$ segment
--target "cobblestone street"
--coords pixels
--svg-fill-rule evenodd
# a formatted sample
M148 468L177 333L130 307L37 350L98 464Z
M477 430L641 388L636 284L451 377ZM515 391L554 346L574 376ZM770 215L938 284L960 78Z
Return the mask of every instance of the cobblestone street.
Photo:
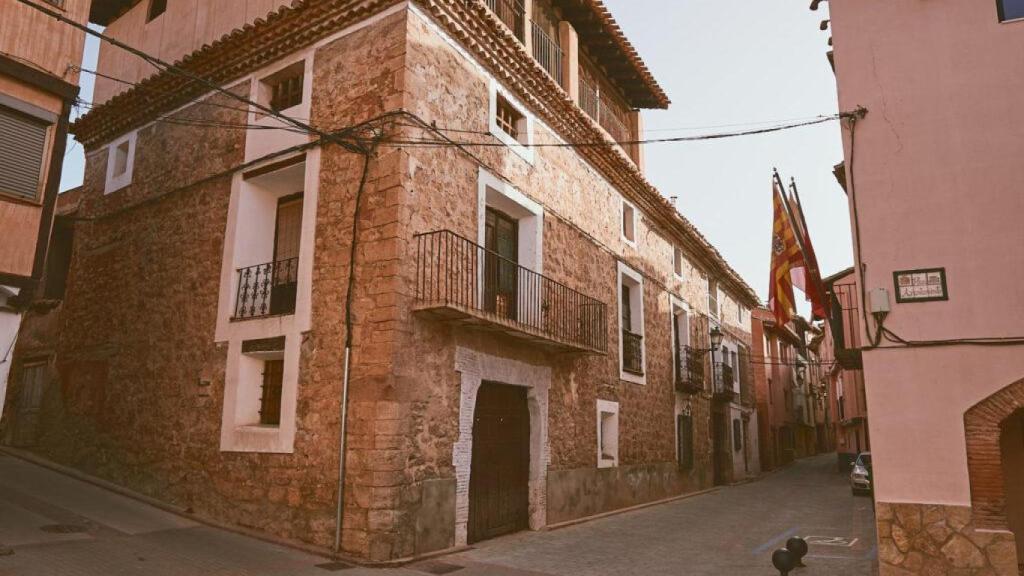
M15 552L0 558L0 576L113 576L126 575L288 576L325 575L335 570L351 576L459 573L463 576L540 574L574 576L612 574L679 575L771 575L770 554L792 535L806 536L812 542L806 568L796 574L840 576L872 574L875 556L874 518L870 498L851 496L844 476L835 472L834 454L808 459L758 481L547 532L526 532L480 544L469 550L397 569L377 570L344 567L319 557L206 526L7 455L0 455L0 542Z

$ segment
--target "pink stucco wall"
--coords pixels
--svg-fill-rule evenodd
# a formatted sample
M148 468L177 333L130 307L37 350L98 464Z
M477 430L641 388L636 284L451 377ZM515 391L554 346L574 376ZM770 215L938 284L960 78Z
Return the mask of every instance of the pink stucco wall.
M892 311L884 325L907 340L930 340L975 337L1024 336L1023 266L1024 164L1024 22L999 23L994 0L831 0L830 5L841 111L849 111L861 104L870 112L856 127L856 149L851 150L849 130L844 132L846 165L853 168L853 186L861 233L859 260L865 264L864 287L889 289ZM966 409L1024 375L1024 355L1019 347L954 347L872 350L864 353L872 448L877 471L876 497L885 501L969 505L970 489L966 463L963 416ZM896 304L892 271L943 266L947 268L949 302Z

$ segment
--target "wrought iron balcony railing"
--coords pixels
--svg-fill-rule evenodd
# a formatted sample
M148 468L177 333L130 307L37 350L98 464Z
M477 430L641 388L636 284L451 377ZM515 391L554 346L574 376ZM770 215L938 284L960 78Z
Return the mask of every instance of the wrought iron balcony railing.
M234 319L239 320L294 313L297 291L298 257L238 269L238 286Z
M676 391L687 393L694 393L704 389L705 373L705 362L704 357L706 352L693 349L687 345L676 351L675 359L676 365Z
M563 60L563 53L557 41L551 37L537 22L532 22L532 44L534 57L560 86L564 86L562 66Z
M735 393L734 384L735 384L733 367L727 364L721 363L716 363L715 370L714 397L724 401L732 401L735 397Z
M522 0L486 0L487 6L514 34L520 41L525 41L525 8Z
M558 348L601 353L607 352L607 311L604 303L573 290L558 282L526 268L451 231L442 230L417 235L416 310L433 312L438 316L462 319L469 318L502 328L513 336L546 343Z
M579 106L603 128L617 142L627 142L633 140L626 116L627 111L615 102L610 95L601 90L597 80L592 77L581 68L579 79Z
M643 337L626 330L622 330L622 336L623 340L622 344L623 364L623 371L637 375L643 375Z

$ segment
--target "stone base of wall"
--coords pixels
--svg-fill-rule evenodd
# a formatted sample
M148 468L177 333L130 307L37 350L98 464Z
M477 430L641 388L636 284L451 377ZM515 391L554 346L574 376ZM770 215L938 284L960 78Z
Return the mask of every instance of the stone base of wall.
M878 529L880 576L926 575L931 576L1018 576L1019 572L1015 539L1011 531L976 529L971 507L877 502L876 517Z
M676 496L708 487L711 480L701 471L695 471L693 477L681 473L675 463L661 463L600 469L588 468L571 470L549 471L547 481L547 524L556 524Z

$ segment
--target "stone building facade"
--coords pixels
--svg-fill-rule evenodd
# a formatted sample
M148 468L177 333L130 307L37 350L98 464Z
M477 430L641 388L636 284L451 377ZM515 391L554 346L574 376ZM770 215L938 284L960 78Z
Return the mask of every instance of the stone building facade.
M665 107L669 102L600 2L527 3L522 13L505 9L515 3L453 0L306 1L279 10L188 55L180 64L231 92L217 92L172 74L159 74L108 100L74 126L88 153L69 280L53 360L56 372L32 449L47 456L218 520L331 549L339 526L341 554L373 563L413 557L520 529L535 529L742 479L759 471L749 360L750 314L757 297L691 224L644 179L641 147L615 144L642 136L638 108ZM125 2L119 17L135 19L148 4ZM127 172L111 174L110 164L123 153L129 157ZM291 129L282 115L309 124L316 132ZM723 334L721 346L711 354L711 332ZM280 113L241 102L232 93Z

